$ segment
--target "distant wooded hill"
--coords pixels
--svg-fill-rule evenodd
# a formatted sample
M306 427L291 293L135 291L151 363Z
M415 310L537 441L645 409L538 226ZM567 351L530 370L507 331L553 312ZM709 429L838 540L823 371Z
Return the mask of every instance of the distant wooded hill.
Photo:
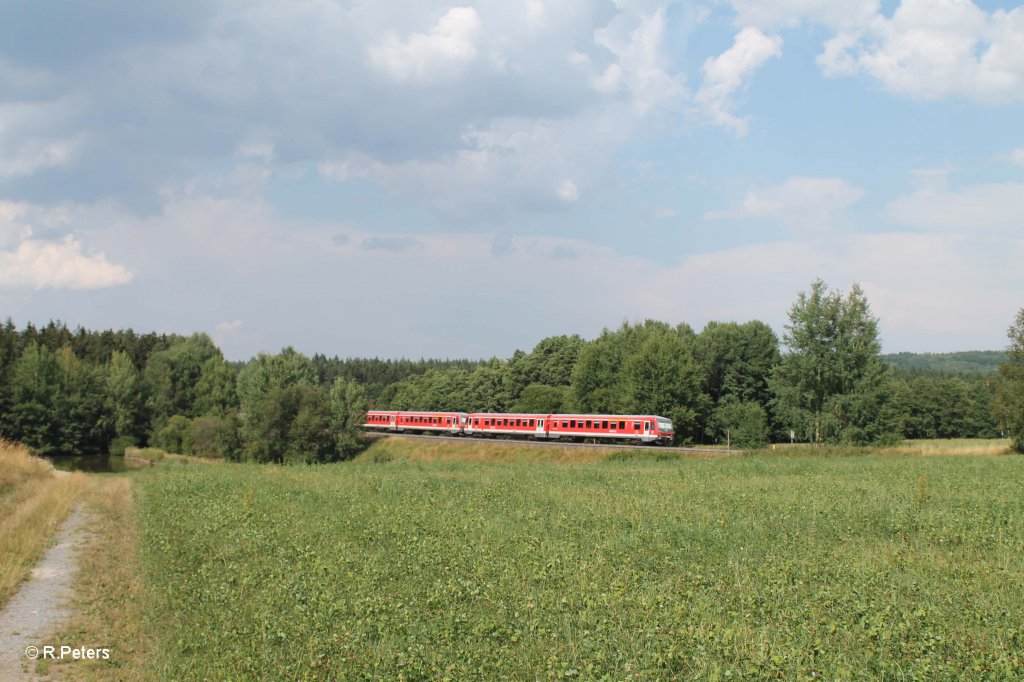
M947 353L914 353L906 352L882 355L883 361L897 369L910 372L931 372L951 374L970 374L995 372L1000 363L1007 362L1006 354L1001 351L964 351Z

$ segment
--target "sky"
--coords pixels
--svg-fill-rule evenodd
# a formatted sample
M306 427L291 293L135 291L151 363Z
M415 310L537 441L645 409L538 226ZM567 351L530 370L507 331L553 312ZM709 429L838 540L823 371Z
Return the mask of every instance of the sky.
M708 321L763 320L782 336L790 307L817 277L844 293L857 282L871 301L885 353L1005 348L1007 330L1024 299L1024 6L993 0L759 0L659 1L507 0L454 4L429 0L183 0L147 2L0 0L0 315L21 325L59 319L73 327L209 334L231 360L292 346L302 352L351 357L505 357L558 333L596 337L604 329L650 318L702 328Z

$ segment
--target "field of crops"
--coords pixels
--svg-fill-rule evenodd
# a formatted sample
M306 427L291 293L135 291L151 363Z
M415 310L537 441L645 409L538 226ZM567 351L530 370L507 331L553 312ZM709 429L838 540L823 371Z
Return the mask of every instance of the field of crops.
M233 466L150 470L136 478L144 578L148 586L147 627L157 639L152 672L168 679L814 679L1021 679L1024 665L1024 457L756 456L713 460L633 461L574 463L457 461L429 462L389 459L307 468Z

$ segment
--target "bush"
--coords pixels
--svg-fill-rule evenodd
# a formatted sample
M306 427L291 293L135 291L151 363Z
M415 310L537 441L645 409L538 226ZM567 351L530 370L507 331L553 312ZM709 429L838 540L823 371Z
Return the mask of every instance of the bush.
M152 440L152 444L156 447L173 453L188 454L191 450L191 419L181 415L173 415L164 426L157 431Z
M754 449L766 446L769 439L766 413L760 404L752 402L727 401L716 409L713 415L712 420L717 429L725 434L730 445L744 449Z
M206 457L236 459L240 456L240 444L237 421L236 417L202 416L190 421L188 437L190 454Z
M137 439L134 436L123 435L115 438L111 443L109 450L111 455L124 455L127 448L134 447L138 445Z

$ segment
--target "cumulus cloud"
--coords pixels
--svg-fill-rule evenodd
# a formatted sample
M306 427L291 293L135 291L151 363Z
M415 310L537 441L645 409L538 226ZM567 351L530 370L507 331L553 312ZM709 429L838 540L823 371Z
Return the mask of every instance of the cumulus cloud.
M616 58L601 73L592 77L592 85L604 94L623 90L630 93L633 104L640 113L645 113L657 107L678 102L687 94L682 75L672 75L665 69L664 58L665 17L664 10L659 9L651 13L644 13L635 17L625 13L618 15L606 26L595 32L594 42L610 51Z
M370 49L371 61L399 82L426 83L437 80L455 78L461 73L461 69L477 55L475 42L480 32L481 24L479 15L473 7L452 7L429 32L412 34L403 40L393 33L386 36L382 43Z
M756 70L767 60L781 55L783 40L777 36L768 36L756 27L746 27L736 35L733 45L719 56L707 59L703 66L703 81L695 97L696 103L712 123L731 129L738 135L745 135L749 125L748 119L737 116L734 112L733 95L742 88Z
M703 216L709 220L774 219L790 227L803 230L823 230L834 226L838 213L862 199L865 193L863 189L840 178L830 177L792 177L778 185L749 190L738 208L709 211Z
M23 239L14 251L0 251L0 288L13 289L21 288L86 290L110 287L126 284L133 279L133 273L122 265L110 263L103 253L85 254L80 242L72 235L59 242L47 242L29 238Z
M955 96L991 103L1024 100L1024 8L986 12L967 0L904 0L890 20L879 14L869 24L843 29L827 42L818 62L826 74L832 76L868 75L879 80L888 91L924 99L934 99Z

